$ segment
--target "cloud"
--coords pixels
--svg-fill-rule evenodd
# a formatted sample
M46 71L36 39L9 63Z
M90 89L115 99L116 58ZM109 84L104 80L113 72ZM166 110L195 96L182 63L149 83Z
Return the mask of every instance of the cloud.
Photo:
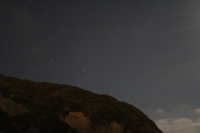
M165 133L199 133L200 131L200 119L194 120L192 120L189 118L182 117L184 118L175 118L161 119L156 121L157 126Z
M161 109L156 110L157 113L163 113L165 112Z
M178 104L174 109L170 110L164 110L160 108L154 111L155 115L157 115L157 119L155 122L159 129L160 129L165 133L200 133L200 108L198 107L192 107L191 105L183 104Z
M200 114L200 108L196 108L198 109L194 109L196 110L194 111L196 114Z

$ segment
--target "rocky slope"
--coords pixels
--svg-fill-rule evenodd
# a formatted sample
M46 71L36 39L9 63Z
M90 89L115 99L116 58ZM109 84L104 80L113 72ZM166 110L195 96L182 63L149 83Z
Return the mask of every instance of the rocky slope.
M62 85L44 82L39 83L27 80L22 80L17 78L0 75L0 132L5 133L22 132L31 133L49 133L63 133L131 133L162 133L162 131L158 129L154 122L150 120L147 116L135 107L127 103L119 101L112 97L107 95L100 95L84 90L80 88L67 85Z

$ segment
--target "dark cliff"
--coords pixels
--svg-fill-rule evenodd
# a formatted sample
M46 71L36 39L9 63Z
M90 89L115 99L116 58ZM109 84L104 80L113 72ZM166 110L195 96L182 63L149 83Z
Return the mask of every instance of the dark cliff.
M27 80L22 80L17 78L0 75L0 132L5 133L14 132L39 133L51 133L63 133L131 133L162 133L162 131L158 129L154 122L149 119L145 114L135 107L127 103L119 101L112 97L107 95L100 95L84 90L80 88L67 85L62 85L44 82L39 83Z

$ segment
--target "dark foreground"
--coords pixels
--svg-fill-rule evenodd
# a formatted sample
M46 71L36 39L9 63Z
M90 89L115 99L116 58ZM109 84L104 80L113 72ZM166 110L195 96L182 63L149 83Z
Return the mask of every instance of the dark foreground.
M154 122L148 118L145 114L135 107L127 103L119 101L112 97L107 95L100 95L84 90L80 88L67 85L62 85L44 82L39 83L27 80L22 80L17 78L0 75L0 133L20 133L24 132L29 133L72 133L162 133L161 129L158 129Z

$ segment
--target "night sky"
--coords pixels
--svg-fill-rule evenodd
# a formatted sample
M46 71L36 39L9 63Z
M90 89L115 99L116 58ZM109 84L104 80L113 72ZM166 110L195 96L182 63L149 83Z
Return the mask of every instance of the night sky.
M40 2L35 0L23 1L6 1L0 0L0 73L6 76L11 76L23 79L27 79L39 82L43 81L76 86L95 93L111 95L121 101L127 102L137 107L142 111L157 124L159 128L167 133L181 132L182 133L195 133L200 132L200 71L200 1L190 0L149 0L115 1L111 2L98 0L88 1L52 1Z

